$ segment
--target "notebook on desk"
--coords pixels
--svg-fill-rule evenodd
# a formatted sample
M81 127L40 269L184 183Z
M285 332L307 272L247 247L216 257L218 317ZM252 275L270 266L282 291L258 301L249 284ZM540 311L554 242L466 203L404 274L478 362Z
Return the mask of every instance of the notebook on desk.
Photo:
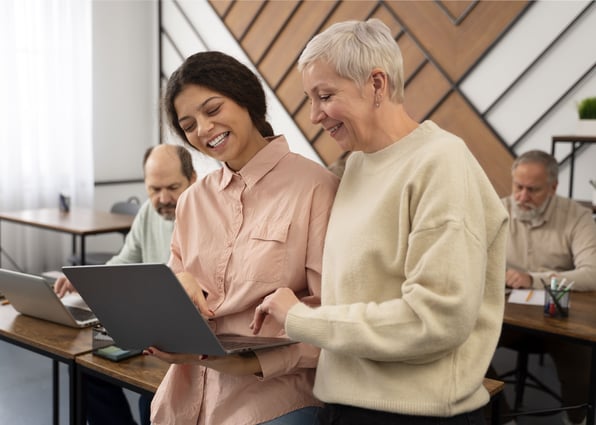
M220 356L287 345L296 342L286 338L228 335L215 335L208 322L201 314L169 267L163 264L120 264L108 265L65 266L62 270L85 301L95 313L110 336L118 346L130 349L142 349L153 345L163 351L175 353L189 353Z
M0 269L0 291L19 313L72 327L80 328L90 326L97 323L97 319L93 313L87 309L71 305L66 305L54 292L52 288L43 277L4 269Z

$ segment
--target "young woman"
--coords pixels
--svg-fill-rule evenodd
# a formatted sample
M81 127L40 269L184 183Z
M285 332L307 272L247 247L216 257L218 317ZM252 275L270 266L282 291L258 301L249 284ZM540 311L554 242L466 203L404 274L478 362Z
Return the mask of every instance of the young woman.
M257 77L246 67L230 56L217 52L202 52L189 57L170 78L165 95L165 107L171 128L184 140L200 152L222 162L224 166L190 187L179 199L169 264L217 333L251 335L250 324L255 308L267 294L280 287L288 287L303 301L312 304L320 303L320 282L323 242L331 206L338 184L338 178L318 164L291 152L283 136L275 136L266 118L265 94ZM237 355L220 357L164 353L151 346L146 352L173 364L156 393L152 406L152 424L211 424L215 425L288 424L315 424L319 403L311 392L319 350L311 345L299 343L282 348L258 351L248 356ZM267 337L284 335L283 327L272 321L265 324L263 332Z

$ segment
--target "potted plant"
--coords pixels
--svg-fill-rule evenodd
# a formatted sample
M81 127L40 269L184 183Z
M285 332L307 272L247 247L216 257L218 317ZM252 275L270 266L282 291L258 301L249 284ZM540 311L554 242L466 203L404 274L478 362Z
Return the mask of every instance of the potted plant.
M578 116L579 120L578 125L578 134L583 135L596 136L596 97L589 97L581 100L577 105Z

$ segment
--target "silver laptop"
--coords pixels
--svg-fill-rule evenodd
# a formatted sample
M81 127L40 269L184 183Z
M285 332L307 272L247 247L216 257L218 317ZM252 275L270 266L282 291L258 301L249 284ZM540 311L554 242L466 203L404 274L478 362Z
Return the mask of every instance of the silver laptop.
M41 276L26 274L0 268L0 290L15 309L22 314L72 327L80 328L90 326L98 322L94 314L87 309L65 305L55 293L49 283Z
M163 351L175 353L189 353L220 356L287 345L296 342L286 338L276 338L252 336L224 335L215 335L208 322L201 314L169 267L164 264L120 264L109 265L64 266L62 270L98 318L119 347L130 349L142 349L153 345Z

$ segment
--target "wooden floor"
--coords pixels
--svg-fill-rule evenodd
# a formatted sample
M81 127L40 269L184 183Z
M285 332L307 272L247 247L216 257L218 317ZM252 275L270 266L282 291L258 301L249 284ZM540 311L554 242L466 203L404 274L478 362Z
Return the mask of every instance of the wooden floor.
M39 355L4 342L0 340L0 424L23 425L49 425L51 421L51 404L52 400L51 385L51 360ZM538 365L538 356L530 356L530 369L533 374L553 388L558 388L556 373L550 357L546 356L544 366ZM528 409L538 409L554 406L555 402L552 398L542 392L527 387L524 399L524 407ZM60 424L68 424L68 393L67 368L62 365L60 369L61 381L61 397ZM526 416L517 418L517 425L557 425L562 424L561 414L542 417ZM512 368L515 360L514 352L506 349L498 349L494 364L497 372L502 373ZM129 391L125 391L130 403L134 417L138 420L138 411L137 407L138 395ZM511 403L513 399L512 385L505 385L505 397Z

